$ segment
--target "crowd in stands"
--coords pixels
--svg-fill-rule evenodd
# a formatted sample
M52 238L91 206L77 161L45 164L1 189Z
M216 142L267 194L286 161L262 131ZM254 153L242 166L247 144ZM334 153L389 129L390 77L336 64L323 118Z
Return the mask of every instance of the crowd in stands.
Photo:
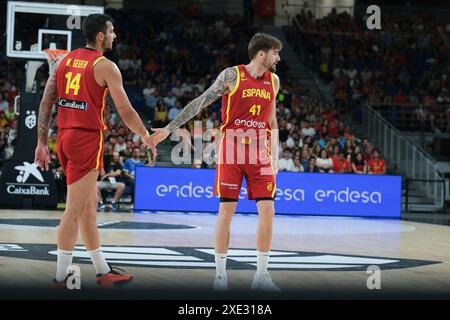
M316 19L311 12L303 10L295 17L301 29L300 33L296 21L287 33L290 42L305 54L310 65L325 83L331 84L336 108L354 109L360 104L386 104L392 121L397 121L400 113L409 113L415 115L407 121L416 122L425 119L441 132L450 132L450 47L450 15L433 16L424 14L411 16L382 14L382 30L368 30L364 18L357 15L351 16L345 12L337 14L335 10L321 19Z
M349 124L344 124L337 109L328 104L321 104L317 98L293 94L289 104L283 103L278 103L277 116L279 128L280 149L279 171L335 173L378 174L385 174L387 164L380 156L380 151L374 148L367 138L360 139L354 135Z
M146 122L147 127L162 127L172 120L188 102L202 93L225 67L248 62L247 43L255 31L248 27L242 17L226 15L218 17L200 16L196 11L188 13L178 10L176 14L159 14L155 17L149 18L141 14L122 11L107 12L114 18L117 37L114 51L106 56L116 62L123 75L125 88L132 104ZM342 122L342 115L345 109L321 102L316 98L312 98L302 85L289 78L287 67L281 62L276 69L282 82L277 99L277 115L280 133L280 154L279 171L339 173L370 173L385 174L387 165L377 150L370 144L367 138L355 137L350 125ZM114 201L133 188L135 168L140 165L155 166L155 160L140 142L140 138L129 130L123 123L109 98L109 106L105 116L109 129L105 137L104 174L98 181L99 190L114 189ZM18 92L17 84L23 83L23 63L3 59L0 64L0 164L11 157L17 136L17 119L12 106L13 98ZM182 127L194 133L194 120L201 120L205 129L217 128L220 123L221 100L219 99ZM57 158L56 141L57 131L54 111L49 136L49 145L55 174L61 188L65 186L64 176ZM39 87L41 92L45 86L47 70L43 69L38 72ZM204 163L193 167L209 167ZM343 104L336 100L337 106ZM131 32L138 29L142 32Z

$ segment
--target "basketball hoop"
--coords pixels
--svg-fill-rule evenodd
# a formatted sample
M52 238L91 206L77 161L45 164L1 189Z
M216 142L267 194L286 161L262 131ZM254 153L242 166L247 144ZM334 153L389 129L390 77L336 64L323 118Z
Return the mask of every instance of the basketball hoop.
M67 50L57 49L45 49L43 51L47 59L49 66L49 74L52 74L60 60L62 60L68 52Z

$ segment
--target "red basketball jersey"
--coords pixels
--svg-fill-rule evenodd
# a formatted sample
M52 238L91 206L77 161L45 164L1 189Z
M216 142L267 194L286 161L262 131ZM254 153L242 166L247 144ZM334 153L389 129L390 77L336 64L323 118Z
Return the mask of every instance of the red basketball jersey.
M97 62L105 58L101 53L95 50L86 48L81 48L73 51L64 57L58 66L56 72L56 78L58 97L55 103L58 108L57 123L58 128L67 129L107 130L107 127L104 120L104 115L106 107L106 96L108 91L107 87L103 87L98 84L95 79L93 69Z
M223 95L222 100L222 123L220 127L222 134L226 133L227 128L236 130L241 129L246 133L252 128L258 137L267 137L270 130L269 118L271 105L275 97L274 75L267 70L261 79L256 79L249 74L244 65L239 65L234 67L238 73L237 81L235 86L229 94ZM252 133L247 136L253 136Z

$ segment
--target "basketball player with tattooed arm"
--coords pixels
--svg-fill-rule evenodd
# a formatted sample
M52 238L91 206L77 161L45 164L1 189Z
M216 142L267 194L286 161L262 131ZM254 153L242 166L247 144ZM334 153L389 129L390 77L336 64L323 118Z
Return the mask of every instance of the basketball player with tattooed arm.
M118 268L112 267L106 262L101 250L96 218L97 214L97 201L96 183L99 172L103 172L103 150L104 130L107 130L104 117L106 105L106 97L109 92L123 121L132 131L140 136L143 142L155 152L156 150L151 144L150 135L136 112L131 105L123 88L121 73L115 64L103 56L103 52L111 50L115 36L112 18L104 14L92 14L84 19L82 29L87 42L86 48L75 49L63 58L47 82L40 106L38 125L38 142L35 154L35 161L42 170L48 170L50 159L47 142L53 104L57 105L57 153L67 179L67 198L66 207L57 231L57 247L58 251L56 276L51 286L65 288L68 277L67 270L72 262L72 253L77 240L79 230L97 274L96 278L98 286L109 286L125 284L132 280L134 276L117 272Z
M228 282L226 272L226 262L230 236L230 224L236 209L243 177L245 176L248 190L248 198L256 201L259 216L257 231L257 270L250 288L257 290L276 291L280 290L272 281L267 271L270 247L271 247L274 212L275 179L277 171L277 152L269 152L277 149L278 143L276 112L276 98L280 85L278 76L274 74L277 64L280 60L279 53L283 44L275 37L262 33L257 33L251 39L248 48L250 63L227 68L222 71L211 87L187 105L172 122L165 127L153 129L151 140L155 146L167 137L172 132L198 114L203 109L222 96L222 110L221 139L216 167L216 179L213 193L221 198L215 233L215 251L216 273L213 288L217 290L228 290Z

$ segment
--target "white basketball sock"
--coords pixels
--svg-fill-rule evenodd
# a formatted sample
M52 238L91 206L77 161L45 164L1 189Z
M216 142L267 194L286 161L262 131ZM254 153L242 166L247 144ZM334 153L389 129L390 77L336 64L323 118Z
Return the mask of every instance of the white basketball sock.
M268 273L268 269L267 271L268 266L268 262L270 254L269 252L259 252L258 250L257 255L257 274L261 274Z
M226 277L226 268L227 254L223 254L215 253L215 258L216 272L216 276Z
M60 282L64 281L67 275L67 270L70 266L72 264L73 252L74 251L67 251L59 249L57 249L57 262L56 279L59 283Z
M111 270L106 261L102 253L101 248L97 248L99 249L88 251L88 253L91 259L97 274L102 274L102 275L107 273Z

